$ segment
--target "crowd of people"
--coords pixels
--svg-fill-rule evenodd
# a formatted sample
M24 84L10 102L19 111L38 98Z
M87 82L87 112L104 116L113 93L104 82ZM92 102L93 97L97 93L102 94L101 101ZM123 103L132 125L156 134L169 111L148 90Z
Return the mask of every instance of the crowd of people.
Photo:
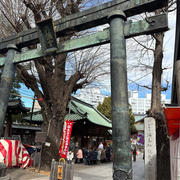
M98 146L94 146L84 147L82 148L77 145L70 151L68 151L67 160L67 162L71 164L72 162L77 163L83 163L87 165L90 165L95 164L99 162L103 163L106 162L110 162L113 158L112 148L110 144L106 143L99 142ZM132 159L135 163L137 154L138 153L137 148L136 146L132 146L131 149ZM144 158L144 151L143 153L143 160Z
M73 160L75 164L76 163L83 163L87 165L90 165L95 164L99 162L110 162L112 159L112 149L110 145L110 144L100 142L98 146L99 147L91 147L85 148L87 147L82 148L78 146L74 148L74 151L68 151L67 160L68 163L72 163Z

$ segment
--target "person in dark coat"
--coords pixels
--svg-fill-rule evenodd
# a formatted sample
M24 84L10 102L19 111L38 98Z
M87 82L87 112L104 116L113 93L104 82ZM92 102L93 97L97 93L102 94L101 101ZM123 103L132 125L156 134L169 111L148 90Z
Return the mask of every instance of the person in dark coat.
M143 161L145 157L145 152L143 152Z
M135 163L136 159L136 152L137 154L136 146L133 151L133 160Z
M110 144L107 144L106 151L106 158L109 163L111 156L111 149L109 145Z

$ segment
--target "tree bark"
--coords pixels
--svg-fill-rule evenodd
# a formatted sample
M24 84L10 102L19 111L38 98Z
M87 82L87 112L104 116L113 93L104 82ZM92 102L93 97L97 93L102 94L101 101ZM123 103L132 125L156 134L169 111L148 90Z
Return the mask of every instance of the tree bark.
M61 117L61 119L55 119L51 118L48 124L48 127L45 128L48 128L47 133L47 139L46 141L50 143L50 147L43 145L42 152L41 167L45 170L50 170L50 166L52 159L56 159L54 160L59 161L60 156L59 155L60 135L61 137L63 123L64 121L64 117Z
M162 70L163 50L163 45L164 33L158 33L154 35L154 36L156 40L155 46L154 57L154 62L152 80L152 90L151 107L151 111L150 115L154 117L156 120L156 132L157 152L157 180L169 180L171 179L170 174L170 158L169 141L167 131L167 126L165 120L165 118L163 117L161 101L161 84Z
M152 113L156 112L160 112L161 110L161 87L162 69L163 51L163 45L164 33L158 33L154 35L156 40L154 55L154 61L152 78L152 92L151 105L151 109Z

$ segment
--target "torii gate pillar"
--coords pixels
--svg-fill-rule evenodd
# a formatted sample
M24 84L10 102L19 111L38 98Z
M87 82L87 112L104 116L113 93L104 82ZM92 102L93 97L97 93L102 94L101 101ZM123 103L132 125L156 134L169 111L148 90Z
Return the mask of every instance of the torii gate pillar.
M5 64L1 78L0 87L0 137L3 136L4 122L5 117L8 103L10 92L12 84L15 74L15 63L14 65L13 61L16 51L18 51L17 47L15 45L11 44L7 47L8 50L6 59Z
M126 43L124 35L124 22L126 18L125 14L122 11L118 10L114 11L108 16L110 25L110 39L111 61L111 85L112 107L112 125L113 147L113 180L132 180L132 163L131 157L130 134L129 110L128 102L128 98L127 77L126 52Z

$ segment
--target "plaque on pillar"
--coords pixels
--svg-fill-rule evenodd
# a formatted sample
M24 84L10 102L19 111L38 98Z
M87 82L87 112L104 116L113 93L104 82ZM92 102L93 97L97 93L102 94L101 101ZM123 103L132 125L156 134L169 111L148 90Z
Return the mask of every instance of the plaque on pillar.
M149 118L145 118L144 122L145 126L145 179L148 180L156 180L156 158L157 154L156 147L156 126L155 119L151 117L147 117Z
M44 54L48 54L53 53L57 50L57 46L56 35L54 29L53 23L51 18L49 19L47 19L43 21L38 22L37 25L38 32L39 36L39 38L41 45L41 49Z

